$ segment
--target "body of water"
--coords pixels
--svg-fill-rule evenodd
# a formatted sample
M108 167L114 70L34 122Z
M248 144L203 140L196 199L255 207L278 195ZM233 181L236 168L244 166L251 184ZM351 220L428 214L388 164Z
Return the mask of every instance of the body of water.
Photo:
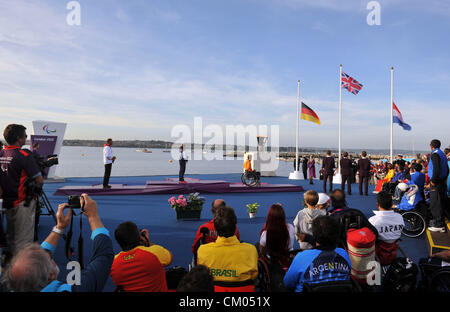
M165 152L161 149L150 149L152 153L137 152L136 148L113 148L113 153L117 158L113 166L112 172L112 176L142 176L165 175L178 175L179 167L178 160L173 160L171 152ZM63 146L59 158L59 165L57 165L55 175L59 177L102 177L104 173L103 158L103 147L97 147L69 146ZM186 176L192 174L240 173L243 169L243 161L242 157L231 159L225 159L223 151L218 151L213 153L205 154L204 158L211 159L215 156L219 159L207 160L190 160L187 165ZM279 166L276 172L277 176L288 176L293 169L293 162L280 161Z

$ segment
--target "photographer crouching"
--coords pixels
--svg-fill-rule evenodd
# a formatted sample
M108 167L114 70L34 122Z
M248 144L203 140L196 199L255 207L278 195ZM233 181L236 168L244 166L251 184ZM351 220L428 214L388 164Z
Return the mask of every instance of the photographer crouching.
M23 150L22 147L26 142L27 136L25 126L14 124L9 124L4 131L4 137L8 145L3 148L0 152L0 185L3 192L2 196L5 212L7 224L6 233L7 246L5 250L5 255L7 261L26 245L34 241L35 227L36 199L32 198L27 199L27 183L33 181L38 187L42 188L44 182L42 174L31 152L27 150Z
M98 292L102 291L110 273L111 266L113 262L114 256L112 244L108 231L103 225L98 213L97 203L86 194L82 194L79 200L79 206L75 207L64 204L59 205L56 215L57 220L57 224L44 242L40 245L36 243L30 244L19 251L14 257L2 277L2 281L7 291L22 292ZM93 249L91 259L88 265L80 273L81 276L79 285L70 285L57 280L59 270L53 259L52 255L56 249L59 240L70 223L72 214L72 207L75 209L81 207L83 214L87 217L92 231ZM64 214L64 210L67 210L67 214Z

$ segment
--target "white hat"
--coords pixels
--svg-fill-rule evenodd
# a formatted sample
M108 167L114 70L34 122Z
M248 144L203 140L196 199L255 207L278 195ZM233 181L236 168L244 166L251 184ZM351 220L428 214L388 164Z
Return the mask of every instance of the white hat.
M330 197L325 193L319 193L319 200L317 204L320 205L322 205L326 203L330 200Z
M405 183L399 183L397 187L403 192L404 192L408 189L408 185Z

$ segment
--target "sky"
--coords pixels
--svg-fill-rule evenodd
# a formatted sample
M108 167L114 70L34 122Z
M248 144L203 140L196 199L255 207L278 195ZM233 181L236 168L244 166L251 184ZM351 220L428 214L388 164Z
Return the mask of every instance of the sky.
M364 85L358 96L343 90L342 148L381 149L389 148L390 128L390 67L394 66L394 101L413 130L405 131L394 123L394 148L410 150L428 150L430 139L439 138L445 146L450 145L450 1L391 0L379 1L381 25L367 25L368 1L358 0L188 0L80 0L80 25L69 25L66 18L73 10L67 8L67 0L0 0L0 127L13 123L24 124L32 133L32 120L48 120L68 123L65 139L104 139L111 136L116 140L176 140L171 135L172 128L180 124L192 127L195 117L201 117L204 126L251 125L279 125L280 146L295 146L295 134L297 99L297 81L301 80L300 99L319 115L322 125L300 121L300 147L338 147L339 64L343 64L343 71Z

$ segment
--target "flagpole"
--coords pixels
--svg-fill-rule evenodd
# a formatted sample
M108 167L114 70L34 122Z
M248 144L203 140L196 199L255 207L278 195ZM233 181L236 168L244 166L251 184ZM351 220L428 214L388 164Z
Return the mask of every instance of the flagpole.
M297 105L297 111L296 132L296 143L295 162L296 166L295 164L294 172L290 172L289 179L299 180L303 178L300 177L299 167L299 163L298 159L299 153L299 132L300 112L300 80L298 80L298 84Z
M391 67L391 88L390 107L390 161L392 164L393 160L393 105L394 101L393 97L394 87L394 67Z
M299 171L298 151L299 147L299 129L300 111L300 80L298 80L298 86L297 105L297 114L296 133L296 156L295 162L296 160L296 166L295 171Z

